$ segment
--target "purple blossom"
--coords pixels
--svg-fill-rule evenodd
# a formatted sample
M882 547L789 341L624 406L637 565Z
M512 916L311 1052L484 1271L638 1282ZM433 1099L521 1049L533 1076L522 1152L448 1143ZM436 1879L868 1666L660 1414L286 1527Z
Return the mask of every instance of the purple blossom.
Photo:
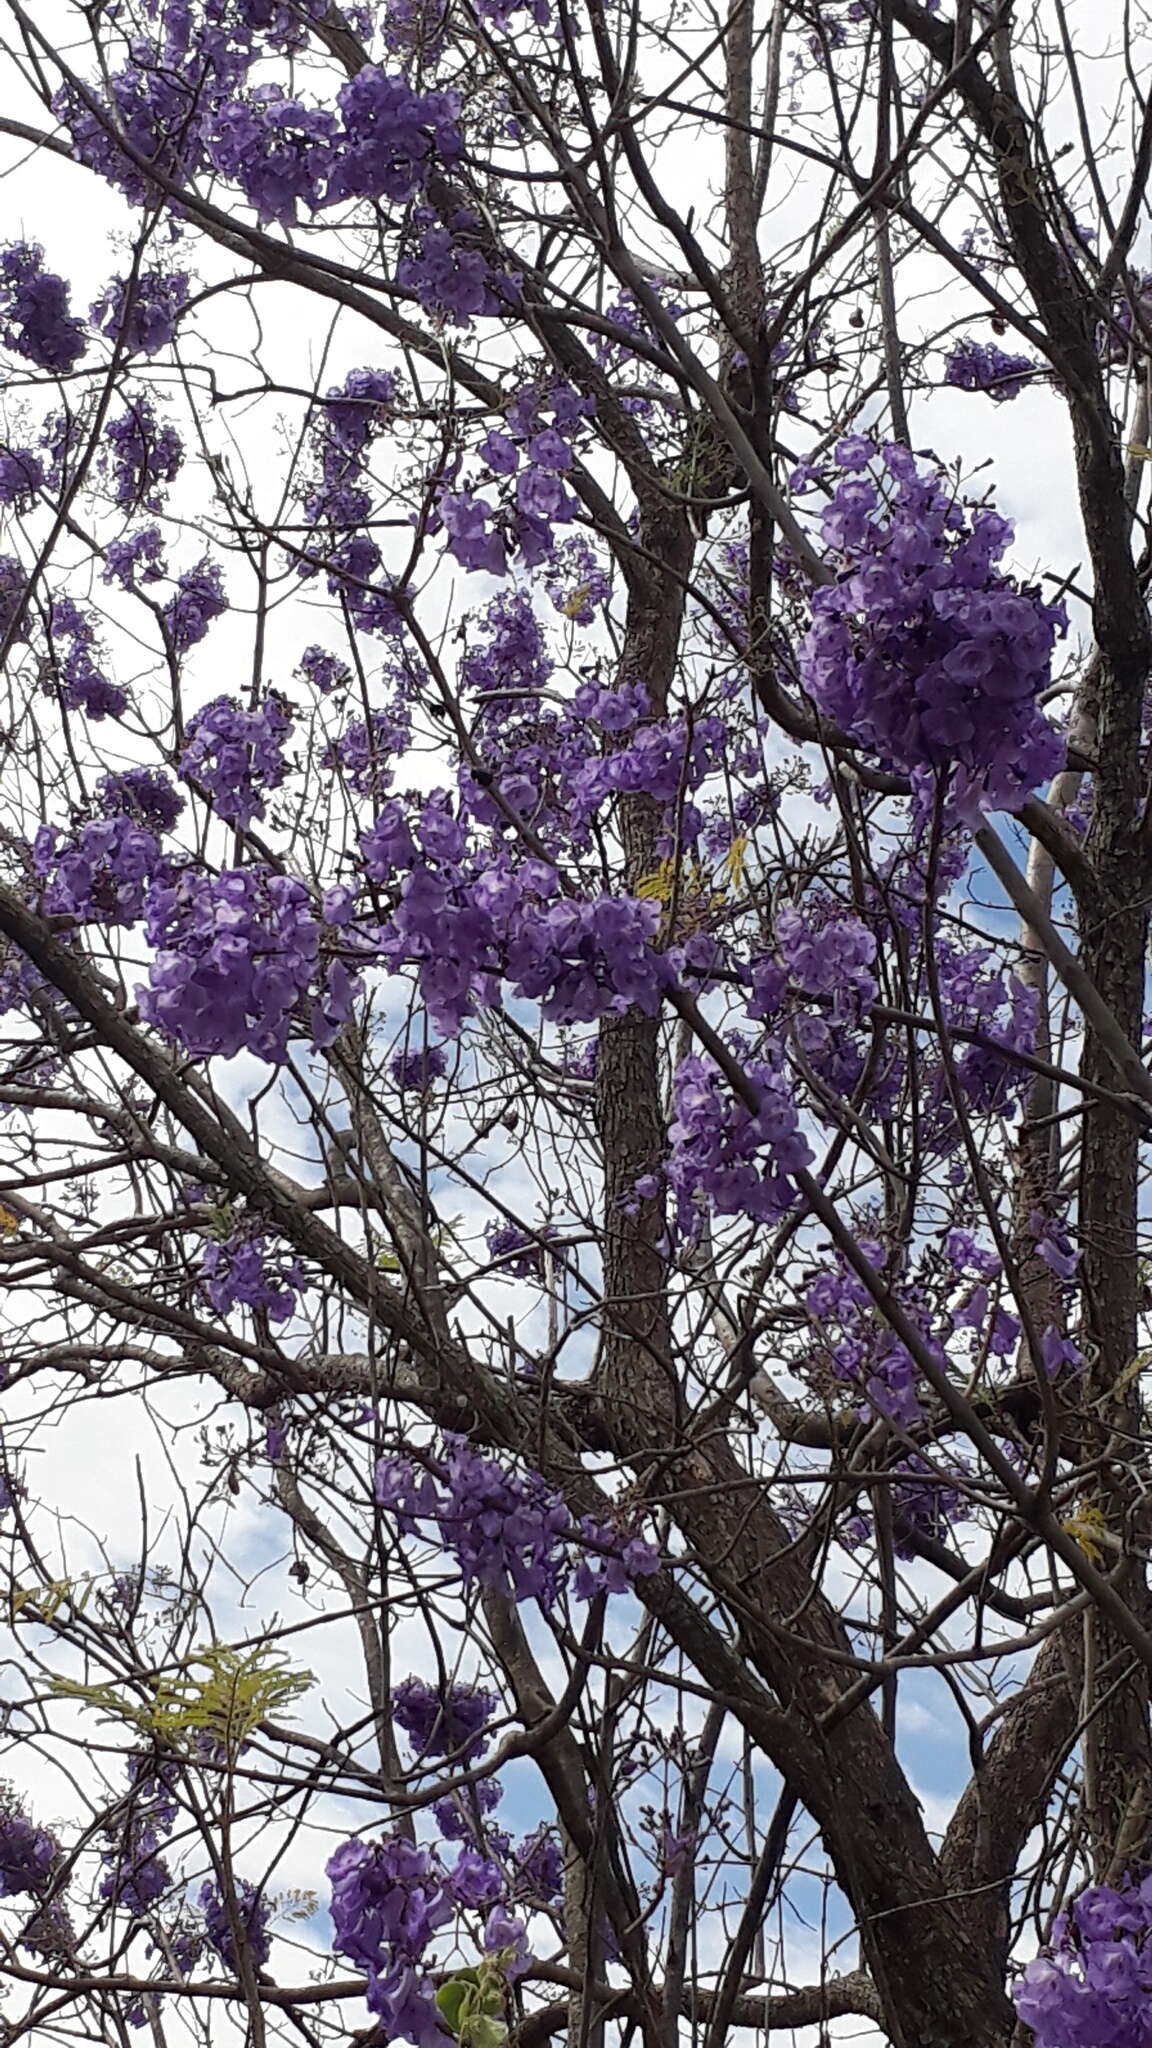
M107 1831L111 1845L103 1854L105 1872L100 1885L100 1897L113 1900L135 1918L142 1917L168 1889L172 1881L170 1871L159 1851L160 1839L172 1829L179 1811L173 1793L173 1765L161 1763L157 1766L153 1757L147 1751L128 1757L130 1791L127 1816L122 1826L112 1825Z
M1057 1278L1068 1283L1074 1278L1079 1261L1079 1252L1072 1244L1062 1223L1041 1211L1033 1212L1030 1223L1036 1242L1036 1252Z
M405 1049L395 1054L389 1064L389 1074L396 1088L402 1093L426 1093L437 1080L444 1078L447 1072L447 1061L443 1049L435 1045L426 1044L421 1047Z
M869 1418L876 1410L909 1428L921 1418L920 1371L904 1345L875 1316L870 1294L856 1275L839 1262L822 1271L807 1289L805 1305L833 1375L862 1393L861 1415ZM948 1371L948 1361L928 1327L921 1302L910 1296L901 1303L921 1332L923 1341L942 1371ZM882 1247L864 1238L860 1247L875 1267L882 1269L885 1262Z
M544 587L556 610L576 625L591 625L598 608L609 602L612 587L610 570L599 562L591 545L582 535L574 535L555 548L551 567L544 579Z
M304 1283L303 1269L297 1260L287 1264L268 1253L265 1237L239 1231L220 1241L206 1244L200 1267L202 1291L217 1314L226 1315L239 1305L264 1314L274 1323L286 1321L294 1312Z
M347 467L349 459L361 456L375 436L391 417L397 400L398 385L395 373L377 368L360 368L350 372L342 385L329 388L318 415L317 440L322 469L329 480Z
M474 621L474 626L485 638L474 637L470 628L468 646L461 665L461 683L467 688L483 692L498 690L534 692L546 686L552 673L552 661L529 595L521 590L500 594Z
M502 577L506 571L507 561L504 544L498 533L491 531L493 515L491 507L467 491L441 496L438 508L439 520L448 537L447 550L464 569Z
M44 487L46 480L44 466L33 450L10 448L0 449L0 505L20 508L38 491Z
M346 664L335 654L318 646L309 646L301 656L297 672L324 696L347 688L351 681L351 672Z
M85 326L69 312L69 288L62 278L44 269L44 251L39 245L21 242L0 250L0 331L7 346L43 370L56 374L71 371L87 349Z
M148 62L147 45L137 45L134 60L109 80L109 104L100 105L100 93L88 93L83 101L67 84L56 95L52 104L57 117L70 129L77 158L121 189L130 205L143 206L157 191L149 177L118 145L118 129L137 155L169 179L181 180L201 165L203 119L210 97L202 64L186 62L191 52L170 52L167 63Z
M366 720L352 720L328 746L322 759L323 766L340 774L349 788L359 795L381 798L393 780L394 763L407 749L411 736L411 717L407 706L398 698L389 705L371 712Z
M492 1811L500 1802L503 1796L503 1786L496 1778L482 1778L469 1786L466 1804L458 1793L434 1802L432 1810L437 1826L445 1840L464 1840L475 1836L477 1825L475 1815L471 1807L473 1800L482 1815Z
M1038 708L1036 698L1048 681L1054 640L1067 623L1062 609L1021 588L993 567L1011 540L1012 527L990 509L966 515L939 474L921 471L907 449L888 448L883 455L893 481L890 503L883 505L875 482L855 475L841 482L823 520L825 544L842 562L840 581L814 593L812 625L798 652L803 685L822 711L896 767L934 779L949 777L960 816L975 816L982 807L1012 808L1063 759L1063 745Z
M514 1472L476 1452L464 1439L447 1438L443 1457L431 1471L418 1471L401 1457L382 1459L376 1469L376 1499L394 1514L401 1533L415 1533L421 1520L436 1523L440 1542L457 1558L465 1586L476 1583L504 1592L519 1600L534 1598L547 1607L553 1604L568 1580L573 1544L579 1539L566 1505L536 1472ZM599 1549L606 1572L584 1591L576 1584L576 1598L590 1598L598 1590L626 1590L635 1577L653 1570L651 1547L586 1523L579 1533Z
M53 602L50 630L65 704L71 709L80 709L93 720L121 715L127 705L127 694L120 686L109 682L97 664L95 630L91 619L66 595L60 595ZM62 651L60 642L68 643Z
M243 828L266 815L265 792L280 787L288 771L284 748L293 726L282 698L272 691L260 706L248 712L233 699L221 695L193 716L187 727L186 743L177 767L183 779L198 783L207 793L218 816Z
M1126 1877L1118 1886L1098 1885L1084 1890L1054 1926L1051 1952L1028 1964L1013 1993L1019 2017L1034 2033L1036 2048L1149 2048L1152 2037L1152 1879Z
M542 1277L546 1269L545 1241L555 1238L557 1234L551 1226L544 1225L533 1231L514 1224L490 1224L485 1231L486 1244L491 1258L504 1271L519 1277Z
M691 1057L679 1065L673 1081L676 1115L669 1132L670 1154L665 1171L676 1194L681 1229L692 1236L698 1228L702 1211L708 1204L720 1215L744 1214L772 1222L789 1207L795 1193L788 1175L809 1163L813 1154L800 1130L798 1112L778 1070L758 1060L747 1063L746 1073L757 1091L760 1106L755 1114L734 1096L716 1068L703 1058Z
M177 578L175 592L163 609L163 618L174 651L178 656L188 651L205 637L213 620L228 609L220 567L206 556L193 568Z
M785 906L776 914L775 929L781 959L796 985L808 995L832 995L834 1015L858 1013L876 1001L878 987L872 968L878 951L875 936L860 920L851 917L833 918L815 925L793 906Z
M105 583L117 583L125 590L134 590L138 580L145 585L161 580L166 573L163 555L163 538L159 527L153 524L139 529L133 534L109 541L105 546L102 579Z
M1074 1371L1084 1364L1084 1355L1073 1340L1050 1325L1045 1330L1041 1340L1041 1351L1044 1367L1049 1377L1053 1377L1066 1367Z
M160 862L160 844L155 835L129 813L125 812L84 825L73 842L58 847L55 829L44 826L37 835L34 852L36 870L43 883L42 909L50 916L62 916L78 923L133 925L142 914L146 892Z
M480 249L469 246L462 236L480 224L468 214L456 218L452 229L422 209L413 218L411 236L397 266L397 281L428 313L462 327L468 327L473 317L500 314L518 296L519 284L508 272L494 273Z
M91 322L127 355L152 356L173 342L190 294L190 278L186 272L152 270L140 271L135 278L116 277L90 309Z
M448 1874L447 1883L455 1900L460 1906L474 1910L484 1910L504 1898L506 1881L498 1865L483 1853L470 1846L466 1846L461 1850L456 1864Z
M142 1017L167 1032L195 1056L231 1056L244 1048L273 1063L283 1062L294 1028L303 1036L307 1026L296 1024L294 1012L319 973L321 926L307 889L299 882L254 866L210 876L188 869L152 886L146 905L146 935L156 950L147 986L137 992Z
M296 224L301 206L314 213L323 202L324 189L337 161L338 122L329 110L309 106L285 94L277 83L259 85L246 96L230 98L220 107L206 133L203 148L210 164L219 174L238 185L263 226L272 221L285 228Z
M496 430L491 430L476 451L495 476L506 476L514 474L519 464L520 456L516 443L507 436Z
M516 1898L534 1906L550 1906L563 1896L564 1880L563 1853L555 1836L543 1825L524 1837L513 1855L513 1891Z
M50 1883L61 1855L60 1845L50 1832L33 1824L21 1809L15 1794L10 1787L0 1786L0 1896L8 1897L26 1893L42 1895Z
M573 1580L573 1591L579 1600L590 1600L602 1593L617 1595L628 1592L639 1578L651 1576L660 1570L662 1561L659 1549L642 1538L605 1529L586 1516L580 1522L580 1534L586 1547L577 1564Z
M431 1686L413 1675L399 1683L392 1695L393 1719L407 1733L420 1759L450 1755L463 1763L473 1761L486 1751L489 1742L483 1732L497 1705L493 1696L474 1687L453 1682L446 1687Z
M163 506L167 485L174 481L184 461L183 443L172 424L158 420L149 395L139 392L126 401L125 410L105 428L104 464L110 488L117 503L130 513L140 508L158 512Z
M495 1906L489 1915L484 1928L484 1949L487 1954L500 1957L509 1980L514 1980L528 1968L532 1960L526 1928L522 1922L500 1906Z
M405 202L420 190L433 163L450 163L461 154L462 143L457 121L458 103L454 94L435 91L421 95L402 75L385 73L379 66L365 66L341 90L337 98L343 125L329 179L326 204L353 197Z
M958 341L947 358L944 379L947 385L970 391L982 391L999 403L1014 399L1036 377L1037 365L1028 357L1010 355L994 344L983 344L969 336Z
M400 1838L372 1844L351 1839L337 1850L328 1863L335 1950L367 1973L369 2008L384 2020L388 2040L406 2039L420 2048L442 2048L450 2038L437 2013L432 1982L418 1968L435 1933L453 1917L453 1903L444 1878L431 1853Z
M234 1913L240 1928L242 1941L257 1968L263 1967L269 1957L271 1945L267 1929L269 1907L262 1894L243 1877L234 1881ZM203 1911L207 1941L230 1974L238 1974L239 1964L233 1927L226 1904L215 1884L209 1880L202 1885L198 1901Z

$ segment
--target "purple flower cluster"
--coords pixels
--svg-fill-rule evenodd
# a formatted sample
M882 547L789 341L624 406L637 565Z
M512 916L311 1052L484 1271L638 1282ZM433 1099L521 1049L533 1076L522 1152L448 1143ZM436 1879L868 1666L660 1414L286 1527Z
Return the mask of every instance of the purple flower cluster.
M262 1894L243 1878L236 1878L234 1888L233 1906L244 1946L258 1969L268 1961L271 1944L267 1929L269 1907ZM239 1962L233 1928L226 1903L217 1887L210 1879L201 1886L198 1900L203 1912L207 1941L231 1976L238 1975Z
M603 1582L608 1590L625 1590L634 1578L657 1570L660 1558L651 1546L587 1524L577 1531L564 1501L534 1472L516 1473L481 1455L463 1439L448 1438L443 1457L431 1469L419 1468L403 1457L382 1458L376 1469L376 1500L394 1514L400 1532L416 1535L420 1521L435 1523L441 1543L457 1558L465 1586L477 1584L497 1589L518 1600L535 1599L545 1606L553 1605L569 1579L572 1550L595 1544L595 1565L620 1565L619 1583ZM577 1598L589 1598L600 1589L601 1579L595 1570L573 1586Z
M309 646L301 656L297 673L323 696L346 689L351 681L351 672L346 664L334 653L318 646Z
M578 904L568 898L545 907L525 906L508 935L506 973L518 994L541 1002L544 1018L559 1023L589 1023L612 1011L635 1005L650 1015L656 1014L668 970L653 946L659 927L659 906L647 901L603 895Z
M1029 357L1011 355L993 344L983 344L970 337L959 340L946 360L944 383L961 389L984 392L997 402L1012 400L1034 380L1037 366Z
M386 199L398 204L412 199L422 187L432 166L451 163L460 156L463 145L458 123L458 102L454 94L436 91L421 94L403 76L366 65L341 89L338 100L343 126L328 181L327 203L349 198Z
M430 71L442 53L446 20L443 0L393 0L384 13L382 28L384 43L389 52L411 64L414 59Z
M214 877L187 869L151 889L145 908L147 940L157 949L148 986L137 991L142 1017L172 1035L193 1055L231 1057L245 1047L262 1059L282 1063L295 1027L294 1012L319 971L322 928L305 885L256 866L225 871ZM324 995L312 1008L310 1032L316 1040L343 1019L355 988L339 959L330 966Z
M465 833L440 800L429 800L413 829L398 801L387 803L360 844L365 869L372 881L399 889L399 898L381 934L381 954L393 972L410 963L418 968L421 995L439 1032L456 1037L478 994L491 1002L501 972L523 998L541 1002L544 1018L561 1023L595 1021L609 1010L635 1003L654 1015L667 970L653 943L660 924L659 905L626 897L598 896L582 902L557 898L556 870L534 858L513 869L503 852L468 860Z
M464 212L455 213L449 226L426 209L417 209L411 218L408 242L397 266L397 281L431 316L467 328L475 316L496 316L509 310L519 297L519 281L512 273L493 271L481 249L474 244L482 225L477 217Z
M0 1787L0 1898L27 1893L42 1895L50 1883L60 1857L60 1844L48 1830L38 1827L23 1812L11 1787Z
M125 811L84 825L73 842L60 847L56 828L41 826L34 844L34 867L43 885L42 906L47 915L65 917L77 923L132 925L142 914L146 893L160 863L161 847L154 833Z
M469 1786L466 1797L458 1792L434 1802L432 1812L441 1835L445 1840L458 1841L477 1839L490 1846L494 1843L500 1849L509 1839L498 1831L484 1827L482 1818L478 1825L477 1814L483 1816L494 1810L502 1801L504 1789L499 1779L488 1777L479 1779Z
M194 715L187 726L186 744L177 765L183 779L195 782L206 792L218 816L243 828L265 816L265 792L281 785L288 771L284 748L293 724L283 701L274 691L254 710L245 710L236 700L222 695Z
M173 425L159 420L148 394L139 392L125 401L125 409L105 430L104 464L109 485L117 504L130 513L142 508L155 513L163 508L167 485L174 481L184 461L183 445Z
M404 1049L395 1054L390 1062L388 1071L393 1084L402 1093L426 1093L436 1081L444 1078L447 1072L447 1061L444 1051L438 1046L427 1044L421 1047Z
M219 566L205 556L198 564L177 579L175 591L163 609L163 621L174 652L179 657L205 638L212 621L229 609Z
M578 625L591 625L598 609L607 603L611 594L612 584L609 569L600 563L590 543L581 535L574 535L555 548L551 565L544 579L544 587L554 607L563 617Z
M834 916L818 921L789 904L776 913L775 932L779 956L795 987L807 995L832 997L832 1015L857 1015L875 1001L878 991L873 969L877 953L876 937L860 919L848 916ZM763 965L756 977L757 994L763 1002L767 990Z
M877 483L861 473L875 453L863 437L851 437L836 450L844 476L823 519L824 542L842 565L839 582L814 593L812 624L799 650L801 681L822 712L897 768L951 783L959 814L1018 804L1063 758L1063 745L1036 705L1049 678L1054 639L1066 622L1062 607L1045 603L994 568L1012 537L1012 527L989 509L969 515L958 505L941 475L920 469L908 450L891 446L882 451L891 489L885 502Z
M6 641L11 637L22 639L28 637L23 620L28 592L28 582L21 564L11 556L0 555L0 639Z
M128 1766L131 1791L127 1821L122 1830L110 1829L111 1845L103 1854L105 1873L100 1886L100 1896L120 1904L133 1918L141 1918L171 1886L171 1872L159 1851L161 1839L175 1823L178 1809L172 1794L172 1765L156 1764L152 1756L131 1756Z
M1051 1952L1028 1964L1013 1994L1020 2019L1033 2030L1036 2048L1152 2048L1152 1876L1138 1881L1128 1877L1117 1887L1098 1885L1085 1889L1054 1925Z
M454 161L462 149L454 95L417 92L404 77L364 66L338 96L339 113L304 102L271 81L244 88L259 47L251 31L229 46L218 25L205 21L194 28L195 47L170 35L162 63L131 63L110 82L115 118L138 153L169 177L190 177L203 168L237 185L261 222L291 227L301 214L353 197L404 202L419 194L434 162ZM149 178L119 150L108 124L66 92L58 97L57 110L70 126L81 158L122 188L131 203L142 204L148 196ZM297 23L280 40L287 43L301 32ZM186 22L192 28L191 10L183 9Z
M553 666L542 629L527 591L502 592L470 625L468 646L460 667L462 687L480 692L523 692L530 696L548 685Z
M485 1237L490 1259L504 1271L521 1278L542 1277L545 1271L545 1241L555 1238L557 1234L553 1227L545 1225L534 1231L512 1224L493 1224L486 1227Z
M590 1601L602 1594L619 1595L628 1592L638 1579L654 1575L661 1567L660 1551L645 1539L602 1527L586 1516L580 1523L581 1553L578 1558L573 1578L573 1591L577 1600Z
M489 1744L484 1729L496 1710L497 1701L489 1694L474 1687L453 1682L445 1686L432 1686L412 1675L396 1686L391 1700L394 1722L408 1735L420 1759L451 1755L463 1765L483 1755Z
M123 537L110 540L105 546L102 579L105 583L116 583L126 590L135 590L138 581L146 585L163 579L166 572L163 551L163 537L158 526L151 524Z
M57 596L53 602L50 629L65 703L69 709L79 709L95 721L107 716L119 717L127 707L127 694L120 686L109 681L97 665L95 628L90 618L67 596ZM64 651L59 647L62 641L68 643Z
M44 269L44 252L39 245L21 242L0 250L0 332L7 347L42 369L55 374L71 371L87 349L87 336L83 324L70 313L69 287L61 277Z
M43 488L46 480L44 467L40 459L32 449L5 447L0 450L0 505L21 509L36 492Z
M524 1838L514 1852L512 1886L514 1898L533 1905L550 1906L562 1896L564 1883L564 1862L560 1845L556 1837L542 1825Z
M746 1214L764 1221L774 1220L787 1209L795 1193L788 1175L811 1162L812 1152L800 1129L796 1105L778 1068L758 1059L746 1063L745 1071L758 1092L759 1106L755 1114L734 1096L719 1071L706 1059L693 1056L681 1062L673 1079L676 1117L669 1130L670 1155L664 1171L676 1195L680 1228L691 1237L698 1233L704 1212L710 1206L720 1215Z
M434 1934L453 1917L454 1903L443 1876L430 1851L396 1838L374 1844L352 1839L341 1846L328 1862L335 1950L366 1972L368 2007L384 2020L386 2039L413 2042L416 2048L444 2048L450 2037L436 2007L434 1985L419 1967Z
M571 523L580 506L563 481L575 458L571 439L593 407L564 384L543 392L538 386L526 386L507 409L504 431L490 431L478 451L489 481L503 487L504 504L498 509L471 488L457 488L455 467L445 482L433 525L445 531L447 551L463 568L500 577L506 574L509 548L518 553L529 570L556 558L555 525Z
M918 1369L904 1345L875 1317L871 1295L854 1273L839 1262L826 1268L808 1288L804 1304L835 1378L859 1389L864 1397L861 1414L869 1419L876 1410L908 1428L921 1418ZM913 1298L902 1303L922 1331L925 1342L942 1370L948 1369L943 1352L926 1327L920 1304ZM863 1239L860 1247L875 1269L883 1270L884 1258L882 1246Z
M1014 1109L1027 1084L1027 1072L1011 1055L1017 1051L1028 1053L1034 1047L1039 1010L1037 993L1010 974L995 971L995 956L988 947L969 946L962 949L937 936L933 942L936 973L944 1016L950 1027L978 1027L993 1043L958 1048L954 1061L955 1076L970 1109L980 1115L1007 1115ZM925 1130L934 1150L942 1154L954 1149L959 1140L955 1108L942 1068L927 1074Z
M172 342L191 293L188 273L179 270L168 272L153 269L141 271L135 278L116 277L90 309L90 321L127 355L153 356Z
M519 1975L530 1960L525 1927L504 1907L505 1880L498 1866L481 1852L466 1845L452 1870L446 1872L431 1851L398 1837L370 1844L356 1839L344 1843L328 1862L335 1949L366 1972L368 2007L383 2020L384 2039L410 2041L417 2048L445 2048L452 2037L436 2006L434 1984L427 1972L427 1952L435 1935L453 1919L457 1910L488 1911L482 1934L484 1953L500 1959L509 1978Z
M396 379L391 372L364 367L350 372L343 385L329 389L316 415L311 442L319 474L304 499L304 514L316 530L298 567L301 576L312 577L322 562L326 569L329 592L341 600L354 624L367 633L395 633L401 621L388 584L372 584L383 564L377 541L363 527L372 510L372 497L364 482L369 444L390 415L397 394Z
M201 1282L204 1294L217 1315L226 1315L239 1305L266 1315L271 1323L284 1322L293 1314L304 1280L303 1270L297 1260L288 1264L269 1254L264 1237L237 1231L225 1239L207 1243L201 1262Z
M395 373L377 368L360 368L349 372L342 386L330 387L322 403L317 432L322 473L326 482L334 481L341 463L363 455L372 440L391 417L399 393Z
M97 786L96 799L100 810L108 817L127 816L154 833L163 834L174 827L185 807L185 800L162 771L142 767L106 774Z
M411 735L411 716L407 706L398 698L387 706L370 712L367 719L351 721L328 746L322 758L322 766L340 774L347 786L358 795L381 799L393 781L393 762L406 751Z
M263 227L271 221L288 228L297 222L301 205L313 213L322 205L325 185L333 160L339 122L329 110L313 107L285 94L279 84L267 83L242 96L232 97L220 108L205 138L205 153L214 172L238 185Z
M722 719L706 716L692 720L652 720L639 727L627 744L615 747L589 763L573 777L572 796L577 815L592 813L608 799L622 793L644 793L669 806L682 794L694 792L722 759L728 730ZM621 716L623 692L603 690L587 684L575 693L574 710L610 728L612 719Z
M166 178L178 180L199 165L202 116L199 101L206 81L201 66L149 61L151 54L144 43L137 45L133 61L109 80L109 103L101 107L99 93L87 93L84 99L66 85L53 98L54 113L70 130L77 159L120 188L129 204L143 206L156 191L146 172L119 147L118 129L135 154Z
M490 505L469 491L447 492L439 500L436 517L447 536L447 551L465 570L501 577L507 573L507 553L503 538L493 524L495 515Z
M108 679L96 664L96 628L72 598L55 598L51 612L51 627L61 682L64 686L64 701L71 711L81 711L90 719L118 719L127 707L127 691ZM60 640L69 641L66 651L59 653Z

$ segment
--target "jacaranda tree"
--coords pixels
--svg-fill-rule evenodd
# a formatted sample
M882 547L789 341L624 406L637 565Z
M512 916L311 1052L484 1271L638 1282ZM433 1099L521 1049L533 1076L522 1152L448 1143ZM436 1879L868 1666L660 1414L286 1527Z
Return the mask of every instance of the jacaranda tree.
M1151 1363L1142 1147L1152 1133L1145 990L1152 856L1149 712L1152 22L1111 0L443 0L0 0L6 223L0 254L0 777L0 1266L3 1275L1 1928L4 2042L413 2043L418 2048L721 2048L730 2041L888 2041L900 2048L1133 2048L1152 2042L1152 1495L1143 1389Z

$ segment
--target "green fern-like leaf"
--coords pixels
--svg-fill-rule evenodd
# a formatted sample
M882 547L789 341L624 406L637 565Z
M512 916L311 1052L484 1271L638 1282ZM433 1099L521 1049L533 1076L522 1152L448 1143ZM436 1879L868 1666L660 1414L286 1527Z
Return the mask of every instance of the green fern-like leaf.
M155 1695L151 1703L142 1705L110 1685L86 1686L65 1680L56 1682L56 1693L83 1701L111 1718L124 1721L176 1748L205 1737L233 1757L260 1722L284 1710L313 1686L312 1673L292 1671L269 1647L240 1652L227 1646L211 1645L194 1653L177 1673L152 1680Z
M214 1739L230 1754L234 1754L260 1722L288 1707L314 1684L312 1673L292 1671L270 1648L240 1652L225 1646L210 1646L193 1654L181 1675L160 1683L152 1716L153 1731L172 1743L196 1734Z

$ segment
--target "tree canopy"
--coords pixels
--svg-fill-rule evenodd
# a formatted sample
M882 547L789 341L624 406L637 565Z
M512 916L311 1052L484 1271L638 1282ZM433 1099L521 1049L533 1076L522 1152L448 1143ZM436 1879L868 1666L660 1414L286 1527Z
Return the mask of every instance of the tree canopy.
M1147 10L1095 0L648 0L0 0L0 132L9 206L0 253L0 1361L0 1964L4 2042L618 2048L884 2041L907 2048L1138 2048L1152 2044L1152 1636L1146 1151L1152 1120L1149 1038L1152 252Z

